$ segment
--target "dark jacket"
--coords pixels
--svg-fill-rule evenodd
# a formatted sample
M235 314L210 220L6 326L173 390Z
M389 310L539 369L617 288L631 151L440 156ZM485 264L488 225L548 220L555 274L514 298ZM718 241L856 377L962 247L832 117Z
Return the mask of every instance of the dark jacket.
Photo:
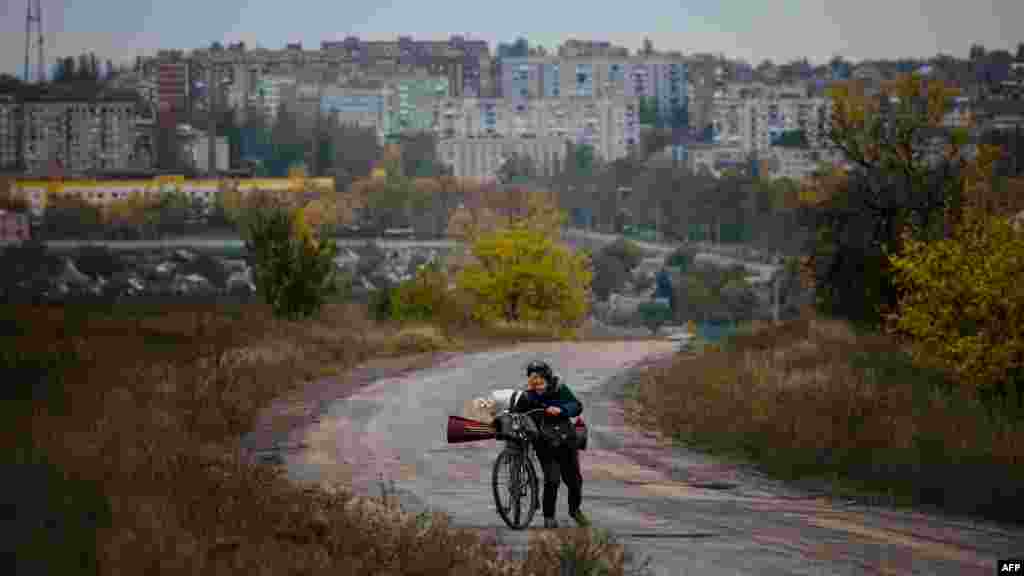
M561 382L561 378L555 377L553 383L548 385L543 395L529 390L519 398L511 408L512 412L524 412L538 408L556 406L562 410L557 417L540 412L530 415L541 429L550 429L553 425L560 428L572 436L575 432L573 426L569 425L569 419L580 416L583 406L568 386Z

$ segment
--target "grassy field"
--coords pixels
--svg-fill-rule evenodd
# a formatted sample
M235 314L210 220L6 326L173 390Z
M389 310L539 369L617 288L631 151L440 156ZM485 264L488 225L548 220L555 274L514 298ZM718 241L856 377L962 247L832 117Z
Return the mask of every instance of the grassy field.
M1007 408L993 408L939 374L914 367L907 355L887 337L856 332L843 322L806 317L777 326L767 326L734 336L720 348L710 347L694 357L679 356L671 366L649 371L631 391L634 423L657 427L665 434L700 449L753 462L777 476L789 479L809 479L837 494L887 504L929 507L999 520L1021 522L1024 499L1024 419Z
M473 532L451 528L443 514L413 516L380 501L357 498L338 486L304 490L290 484L274 469L248 463L239 456L238 438L249 430L259 409L307 380L341 373L372 357L402 355L440 348L471 349L506 343L523 335L498 332L465 333L459 341L446 340L430 327L411 328L369 321L363 308L350 304L331 304L318 319L299 324L277 321L259 304L223 306L194 304L151 306L2 307L0 313L3 365L3 456L6 505L14 510L20 526L3 540L17 551L18 573L83 574L347 574L474 575L558 574L560 556L599 559L612 567L611 574L623 574L622 547L591 531L562 530L534 542L524 563L502 560L495 545Z

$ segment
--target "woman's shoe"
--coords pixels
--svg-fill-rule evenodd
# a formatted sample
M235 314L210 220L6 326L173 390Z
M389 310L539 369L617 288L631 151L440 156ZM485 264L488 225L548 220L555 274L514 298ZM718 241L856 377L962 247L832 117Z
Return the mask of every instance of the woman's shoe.
M552 517L550 518L544 517L544 525L545 529L551 529L558 528L558 524L556 519Z
M580 527L588 527L592 525L589 519L580 509L570 514L570 515Z

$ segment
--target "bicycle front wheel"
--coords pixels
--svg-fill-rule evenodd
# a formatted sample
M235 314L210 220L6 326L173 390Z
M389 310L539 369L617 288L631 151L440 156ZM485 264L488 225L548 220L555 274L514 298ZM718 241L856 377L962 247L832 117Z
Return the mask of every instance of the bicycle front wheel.
M506 450L501 451L494 464L492 478L492 485L495 504L500 517L512 529L525 529L531 522L539 505L538 480L532 463L525 452Z

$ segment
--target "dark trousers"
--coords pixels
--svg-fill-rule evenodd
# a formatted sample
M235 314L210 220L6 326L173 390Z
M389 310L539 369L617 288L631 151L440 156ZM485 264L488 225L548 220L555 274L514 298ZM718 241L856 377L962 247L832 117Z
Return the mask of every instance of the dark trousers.
M542 443L538 443L535 448L542 470L544 481L542 504L543 517L550 518L555 517L556 501L560 482L564 482L568 490L568 504L570 515L580 509L582 496L582 479L577 448L564 445L554 448Z

